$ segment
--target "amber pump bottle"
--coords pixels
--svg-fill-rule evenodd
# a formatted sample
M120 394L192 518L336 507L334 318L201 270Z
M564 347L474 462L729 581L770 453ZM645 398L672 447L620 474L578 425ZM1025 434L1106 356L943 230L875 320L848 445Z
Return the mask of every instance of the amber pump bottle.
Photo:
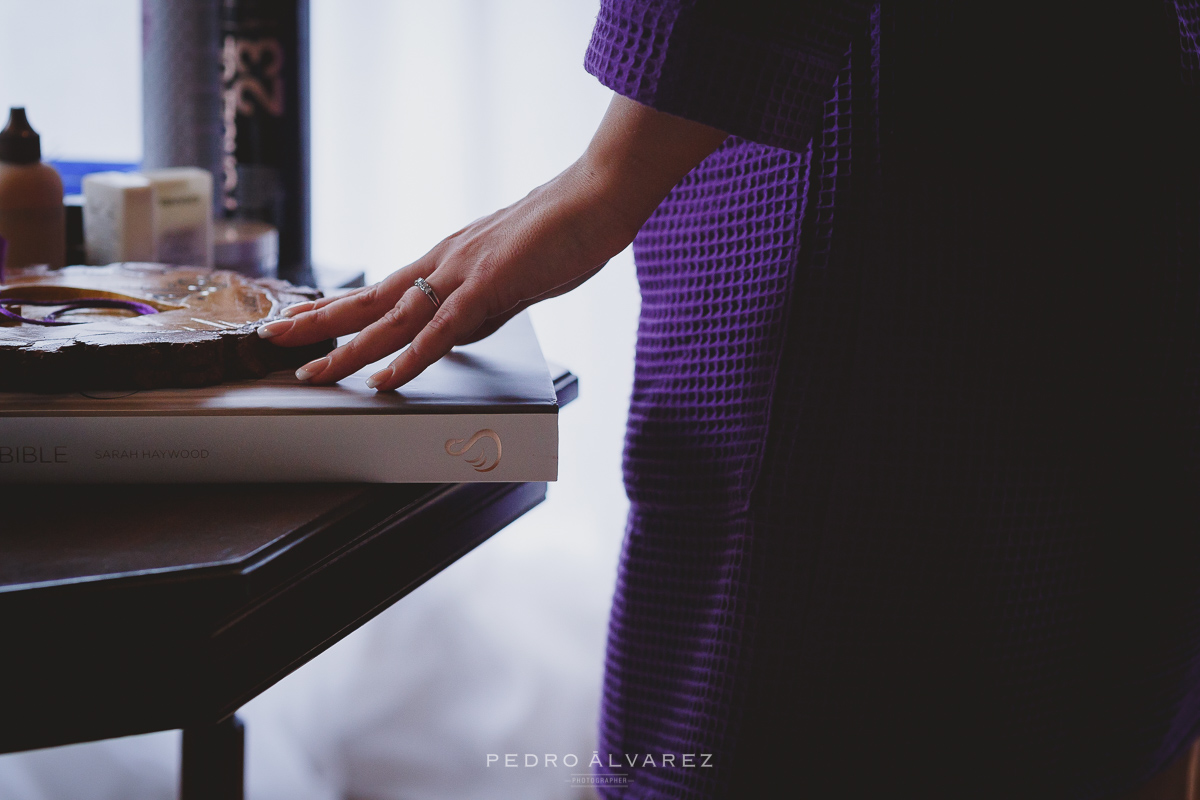
M41 162L40 138L28 122L24 108L15 107L10 110L8 123L0 132L0 233L8 242L6 266L16 268L45 263L54 268L63 267L65 258L65 216L62 181L55 168Z

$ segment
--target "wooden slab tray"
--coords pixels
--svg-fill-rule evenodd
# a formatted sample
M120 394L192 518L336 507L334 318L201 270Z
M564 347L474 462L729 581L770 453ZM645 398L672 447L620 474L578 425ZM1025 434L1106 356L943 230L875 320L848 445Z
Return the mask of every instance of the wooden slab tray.
M128 310L84 309L66 313L60 320L81 323L54 328L0 319L0 391L60 392L84 389L143 389L204 386L237 379L262 377L273 371L297 367L332 350L332 340L301 348L280 348L256 336L255 329L264 322L278 317L285 306L322 296L317 290L270 279L252 279L230 271L140 263L124 263L98 267L75 266L57 270L40 268L7 274L0 298L55 299L105 298L135 300L155 307L160 313L134 316ZM26 306L19 314L28 318L42 318L54 307Z

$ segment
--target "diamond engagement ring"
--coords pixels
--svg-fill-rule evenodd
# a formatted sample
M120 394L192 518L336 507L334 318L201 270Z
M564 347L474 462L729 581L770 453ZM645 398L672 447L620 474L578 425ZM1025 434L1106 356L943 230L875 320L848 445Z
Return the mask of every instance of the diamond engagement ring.
M429 299L433 303L435 310L440 307L441 302L433 288L424 278L417 278L414 282L414 286L421 290Z

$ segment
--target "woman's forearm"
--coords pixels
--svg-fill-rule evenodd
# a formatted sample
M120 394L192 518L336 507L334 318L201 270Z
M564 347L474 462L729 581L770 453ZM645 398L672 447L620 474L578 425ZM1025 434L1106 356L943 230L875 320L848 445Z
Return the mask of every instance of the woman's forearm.
M573 167L594 182L597 196L617 222L622 249L673 187L726 139L729 134L708 126L658 111L622 96L615 95L598 129L585 152Z

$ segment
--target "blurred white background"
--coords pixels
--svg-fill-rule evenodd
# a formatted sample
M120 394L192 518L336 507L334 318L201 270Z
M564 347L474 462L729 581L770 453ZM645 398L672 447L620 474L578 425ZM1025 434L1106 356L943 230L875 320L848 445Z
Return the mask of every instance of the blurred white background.
M486 753L577 753L585 764L593 747L608 609L627 504L620 483L620 459L639 301L628 250L580 290L531 311L546 355L581 375L582 396L561 415L561 475L544 504L243 709L248 729L248 795L251 800L321 798L571 798L565 770L486 767ZM312 0L313 200L314 257L318 263L364 268L372 281L422 254L442 237L550 179L583 151L611 96L581 65L599 0ZM140 0L0 0L0 108L25 104L47 159L134 162L141 160L141 27ZM0 797L16 800L169 798L176 792L177 732L0 757Z

